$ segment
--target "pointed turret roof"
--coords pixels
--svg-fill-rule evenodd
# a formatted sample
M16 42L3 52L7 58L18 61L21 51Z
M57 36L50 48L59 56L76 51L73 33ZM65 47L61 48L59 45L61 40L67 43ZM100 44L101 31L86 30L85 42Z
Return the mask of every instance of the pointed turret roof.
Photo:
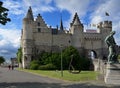
M60 28L60 30L64 30L63 25L62 18L61 16Z
M26 18L28 18L32 20L34 20L32 10L31 6L30 6L27 13Z
M78 16L77 12L76 12L73 19L72 24L75 25L80 25L81 23Z

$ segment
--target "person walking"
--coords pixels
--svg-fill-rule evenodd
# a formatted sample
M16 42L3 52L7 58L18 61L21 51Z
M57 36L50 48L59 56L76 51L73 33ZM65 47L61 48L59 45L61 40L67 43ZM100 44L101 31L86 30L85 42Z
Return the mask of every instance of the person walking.
M11 66L9 65L8 67L10 71L11 67Z

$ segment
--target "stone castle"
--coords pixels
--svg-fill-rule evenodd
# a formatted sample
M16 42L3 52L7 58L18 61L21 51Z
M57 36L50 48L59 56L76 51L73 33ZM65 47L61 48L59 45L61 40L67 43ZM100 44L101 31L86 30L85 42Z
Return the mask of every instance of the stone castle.
M111 21L107 21L101 22L97 24L97 30L90 30L85 32L84 29L84 27L79 18L76 12L75 14L71 23L70 22L70 26L69 30L65 31L63 25L62 20L61 20L59 29L57 26L56 28L48 27L47 25L40 14L39 13L36 19L34 19L31 7L28 10L27 14L23 20L22 34L21 39L21 44L23 55L22 60L22 64L23 68L27 68L29 67L29 63L35 58L37 54L41 53L42 51L49 52L60 52L60 50L66 48L64 47L73 46L78 49L79 53L89 58L91 50L94 54L95 58L103 58L107 57L108 51L106 44L104 42L105 37L112 31L112 23Z

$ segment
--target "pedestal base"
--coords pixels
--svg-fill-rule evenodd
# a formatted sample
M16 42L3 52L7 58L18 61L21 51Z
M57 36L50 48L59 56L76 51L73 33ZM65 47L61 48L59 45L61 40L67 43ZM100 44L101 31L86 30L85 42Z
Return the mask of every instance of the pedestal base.
M105 82L107 84L111 84L120 85L120 63L108 63L106 69Z

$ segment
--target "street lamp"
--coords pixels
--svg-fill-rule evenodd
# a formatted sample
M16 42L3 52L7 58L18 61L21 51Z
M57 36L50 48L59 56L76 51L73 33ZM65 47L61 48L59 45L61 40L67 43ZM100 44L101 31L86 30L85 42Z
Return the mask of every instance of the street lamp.
M60 45L61 51L61 77L63 77L63 65L62 54L62 46L63 48L62 44Z

